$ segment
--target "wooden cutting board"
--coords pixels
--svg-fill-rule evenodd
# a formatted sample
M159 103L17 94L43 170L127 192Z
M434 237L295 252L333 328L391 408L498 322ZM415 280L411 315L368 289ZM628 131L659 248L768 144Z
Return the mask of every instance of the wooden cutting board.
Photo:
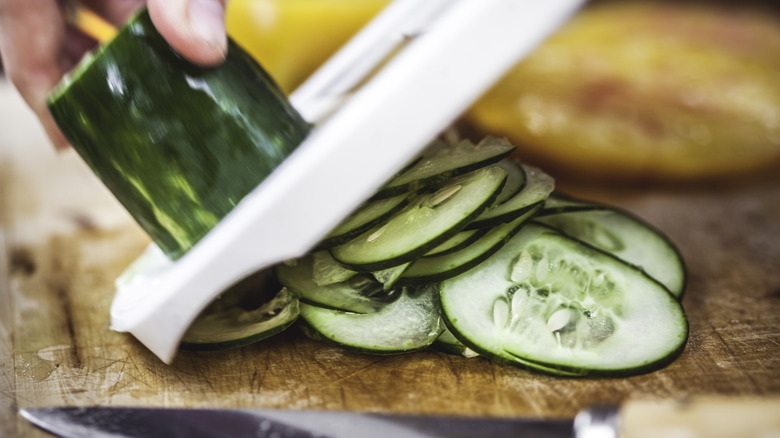
M171 366L163 364L130 336L109 330L109 313L114 279L148 244L145 236L73 152L54 153L33 117L7 84L0 84L0 330L0 436L45 436L16 415L19 408L58 405L218 406L406 412L500 416L569 417L588 405L637 398L677 398L699 395L780 395L780 178L718 186L615 189L604 188L562 187L570 194L616 205L634 212L668 234L680 248L689 266L688 288L683 301L691 326L690 340L681 356L668 367L650 374L620 379L561 379L476 359L469 359L431 351L388 357L351 353L309 340L294 330L249 347L223 352L181 352Z

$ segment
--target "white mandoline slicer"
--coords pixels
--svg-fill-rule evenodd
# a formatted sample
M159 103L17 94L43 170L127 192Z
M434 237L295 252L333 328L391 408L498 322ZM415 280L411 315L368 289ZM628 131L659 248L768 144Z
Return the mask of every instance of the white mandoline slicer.
M303 255L428 144L519 59L529 53L566 20L585 0L395 0L336 54L289 98L298 111L316 126L308 137L287 159L181 258L172 262L153 244L117 281L117 292L111 307L112 329L131 333L163 361L170 364L186 329L208 303L240 279L284 260Z

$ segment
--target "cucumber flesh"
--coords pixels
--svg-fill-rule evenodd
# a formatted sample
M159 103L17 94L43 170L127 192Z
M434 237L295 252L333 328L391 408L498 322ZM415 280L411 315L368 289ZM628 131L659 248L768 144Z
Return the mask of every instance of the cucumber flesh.
M526 165L522 165L526 180L525 186L516 194L503 203L490 207L468 225L465 229L476 229L494 226L498 224L511 221L520 216L535 205L544 202L549 195L554 189L554 179L544 172L534 167Z
M373 313L358 314L301 303L301 317L305 324L305 333L313 338L336 344L346 349L375 354L394 354L415 351L430 346L438 337L445 328L441 320L438 303L438 298L435 292L426 288L403 288L399 298Z
M667 287L672 294L679 299L682 295L686 285L686 269L682 258L678 250L666 236L639 218L625 211L604 207L599 210L590 210L574 211L549 215L537 219L538 221L555 228L570 236L610 253L623 260L638 267Z
M466 139L451 146L441 142L435 143L422 153L422 158L409 169L392 180L377 192L374 198L381 198L436 185L456 176L461 175L500 161L509 155L516 148L506 140L489 137L475 145Z
M617 375L650 371L666 364L680 352L688 336L687 320L680 304L666 289L642 272L612 256L542 225L528 224L479 269L469 271L441 283L441 304L449 327L460 340L482 354L504 361L547 372L581 375Z
M393 267L413 260L442 243L460 231L491 204L499 192L506 178L506 172L496 166L489 166L450 180L437 191L419 196L412 204L385 222L367 231L349 242L330 249L331 255L338 261L349 268L358 271L377 271Z

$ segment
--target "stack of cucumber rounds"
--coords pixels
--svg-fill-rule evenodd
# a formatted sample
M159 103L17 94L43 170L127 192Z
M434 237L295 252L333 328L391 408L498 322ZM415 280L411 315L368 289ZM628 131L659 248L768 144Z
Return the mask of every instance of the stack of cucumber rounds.
M611 376L644 373L666 365L682 351L688 336L687 319L679 300L685 287L685 267L679 252L664 235L635 216L608 206L554 194L554 180L542 170L507 159L515 148L506 141L488 137L477 145L465 140L452 145L436 141L325 238L309 255L280 264L273 269L278 295L250 308L233 304L243 300L229 297L257 293L258 288L235 288L224 295L225 304L213 306L201 315L183 341L184 347L210 349L244 345L280 331L295 322L309 337L351 350L376 354L406 353L430 347L454 354L490 359L536 371L563 376Z

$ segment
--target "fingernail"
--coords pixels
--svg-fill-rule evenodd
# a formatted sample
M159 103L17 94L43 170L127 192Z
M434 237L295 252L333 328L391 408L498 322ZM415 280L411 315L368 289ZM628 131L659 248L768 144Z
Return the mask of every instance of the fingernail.
M227 46L225 20L225 13L223 4L217 0L189 0L187 7L187 11L190 25L194 33L208 44L224 52Z

